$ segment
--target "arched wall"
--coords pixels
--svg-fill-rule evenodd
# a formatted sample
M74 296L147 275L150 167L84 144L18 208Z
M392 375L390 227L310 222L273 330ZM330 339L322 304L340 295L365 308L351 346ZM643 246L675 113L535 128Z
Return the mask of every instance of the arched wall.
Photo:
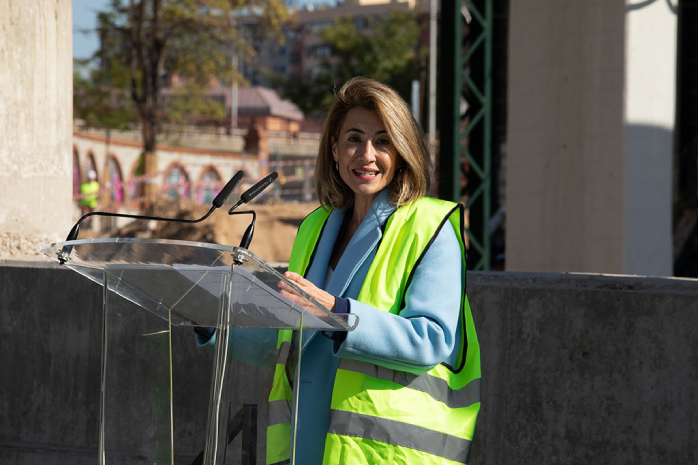
M237 170L244 170L246 175L240 189L250 186L257 181L261 173L259 156L252 154L244 154L232 152L212 152L194 149L186 149L162 146L158 147L157 170L145 178L136 174L141 148L139 143L111 138L108 142L103 136L77 131L73 135L74 146L78 153L81 165L81 173L84 173L88 153L93 157L100 175L105 175L108 157L112 156L117 160L122 171L125 201L121 207L130 208L134 206L133 201L139 199L140 195L137 191L135 180L154 183L162 189L166 180L165 176L174 163L178 163L186 173L190 182L190 198L196 202L199 196L199 186L204 175L212 167L219 176L223 185ZM100 176L100 183L104 180Z
M73 147L73 156L72 173L73 197L80 193L80 185L83 179L82 174L81 168L82 164L80 158L78 150L74 144Z
M197 203L207 204L211 202L215 196L215 194L211 195L214 191L218 191L224 186L223 177L218 169L213 165L209 165L203 167L195 187L195 196ZM210 185L211 181L204 179L210 172L217 178L214 186Z
M117 157L111 152L107 157L104 169L104 179L106 191L105 193L109 196L109 203L112 208L119 206L126 200L126 190L124 180L123 170Z
M161 191L169 195L171 190L176 190L178 196L190 199L192 191L191 181L191 177L186 167L180 161L173 161L164 171L163 182ZM184 182L180 179L179 183L186 182L184 186L179 185L175 188L169 187L173 185L170 182L170 174L177 169L183 176Z

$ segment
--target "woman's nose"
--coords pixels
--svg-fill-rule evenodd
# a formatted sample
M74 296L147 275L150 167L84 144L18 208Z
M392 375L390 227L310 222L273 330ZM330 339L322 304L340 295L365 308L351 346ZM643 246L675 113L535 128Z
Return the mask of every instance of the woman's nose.
M369 162L374 161L376 157L376 153L375 148L372 143L371 141L367 141L364 146L362 151L361 152L360 157L361 159Z

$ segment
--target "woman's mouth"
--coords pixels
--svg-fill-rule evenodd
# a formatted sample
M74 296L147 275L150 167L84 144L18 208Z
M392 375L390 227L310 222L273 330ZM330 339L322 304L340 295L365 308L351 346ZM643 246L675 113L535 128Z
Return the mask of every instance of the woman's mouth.
M357 170L355 170L357 169L353 170L354 174L363 179L368 179L376 177L379 173L378 171Z

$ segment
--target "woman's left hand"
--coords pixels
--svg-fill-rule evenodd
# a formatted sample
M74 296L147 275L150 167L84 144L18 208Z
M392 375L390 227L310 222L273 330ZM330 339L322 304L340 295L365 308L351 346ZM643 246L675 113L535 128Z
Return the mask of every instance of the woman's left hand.
M293 272L285 272L284 277L293 283L323 306L333 312L335 308L335 296L334 296L319 288L309 281L297 273ZM294 289L287 285L285 282L281 281L279 284L282 295L295 301L297 297L301 299L303 297L296 293Z

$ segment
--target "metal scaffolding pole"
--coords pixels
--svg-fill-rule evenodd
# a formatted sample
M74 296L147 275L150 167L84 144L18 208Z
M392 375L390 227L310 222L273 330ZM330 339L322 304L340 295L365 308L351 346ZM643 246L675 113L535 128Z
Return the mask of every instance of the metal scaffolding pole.
M469 268L475 270L490 270L490 238L492 155L492 86L493 0L443 0L442 7L440 74L440 109L439 196L443 199L466 202L469 217L468 224L468 258Z

